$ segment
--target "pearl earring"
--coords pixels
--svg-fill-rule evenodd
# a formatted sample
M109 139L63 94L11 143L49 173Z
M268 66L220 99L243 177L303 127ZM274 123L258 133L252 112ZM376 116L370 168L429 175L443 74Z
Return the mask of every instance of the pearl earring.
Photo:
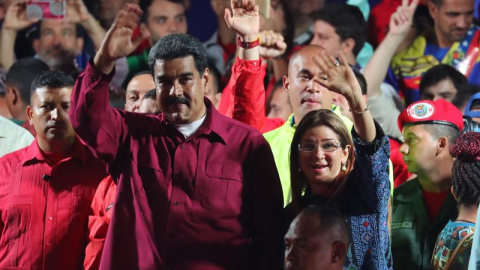
M341 171L344 172L348 169L347 168L345 164L342 164Z

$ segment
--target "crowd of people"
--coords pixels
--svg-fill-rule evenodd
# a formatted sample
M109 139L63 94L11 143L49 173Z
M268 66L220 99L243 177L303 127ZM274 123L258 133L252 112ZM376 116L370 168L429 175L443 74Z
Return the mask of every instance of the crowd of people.
M0 269L336 269L476 269L480 264L480 234L475 234L480 200L480 76L480 26L477 22L479 5L472 0L361 0L357 1L293 0L52 0L43 8L62 7L54 16L36 17L29 12L36 1L0 0L0 244Z

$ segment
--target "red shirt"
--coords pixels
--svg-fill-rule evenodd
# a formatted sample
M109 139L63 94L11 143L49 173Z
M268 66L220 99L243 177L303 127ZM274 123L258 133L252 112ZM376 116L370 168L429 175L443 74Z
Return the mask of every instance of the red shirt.
M252 128L218 113L206 98L207 113L204 122L194 135L187 139L168 122L163 115L145 115L127 112L110 107L108 101L108 85L113 75L98 74L90 64L78 78L72 94L70 116L74 128L101 159L108 163L109 172L117 183L117 195L99 269L280 269L283 258L281 250L283 238L281 232L283 199L281 186L270 147L261 134Z
M91 205L91 214L88 219L89 239L90 241L86 248L84 264L84 269L98 269L99 267L102 252L113 210L114 203L116 195L116 185L111 176L109 176L102 180L97 189Z
M91 202L98 183L106 174L105 165L93 157L89 150L77 139L70 154L52 167L45 162L45 156L39 148L35 139L30 146L4 156L0 160L0 210L1 214L0 263L0 268L9 267L20 267L38 269L78 269L82 267L84 252L88 237L87 222Z
M261 60L254 60L250 61L237 58L232 68L232 75L228 84L223 91L219 107L219 112L226 116L231 117L239 121L255 128L261 132L265 133L281 126L285 123L285 120L278 118L267 118L265 114L265 90L263 81L265 76L265 67L261 65Z
M429 218L429 219L432 223L437 217L447 197L451 192L450 190L446 190L442 192L438 193L429 192L425 190L422 189L423 198L424 198L425 205Z

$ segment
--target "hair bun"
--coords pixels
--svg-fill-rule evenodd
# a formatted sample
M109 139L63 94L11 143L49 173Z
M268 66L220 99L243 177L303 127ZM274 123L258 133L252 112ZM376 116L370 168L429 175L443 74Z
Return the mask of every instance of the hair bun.
M463 161L469 161L480 160L480 132L467 132L458 137L455 143L451 148L450 152L451 152L452 156Z

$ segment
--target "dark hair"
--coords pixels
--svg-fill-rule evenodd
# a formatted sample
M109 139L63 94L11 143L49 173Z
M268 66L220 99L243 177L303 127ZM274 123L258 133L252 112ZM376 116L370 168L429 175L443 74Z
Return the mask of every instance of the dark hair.
M342 149L345 149L348 144L352 147L345 165L348 170L340 172L340 173L335 180L342 184L352 169L355 160L353 140L349 131L340 117L339 117L330 110L322 109L309 112L305 115L297 127L294 134L290 148L290 171L292 195L292 205L297 213L300 209L300 202L303 192L309 189L308 182L304 173L299 170L300 166L299 161L299 154L298 145L306 131L319 126L325 126L329 128L338 135L340 144ZM341 190L337 190L336 193Z
M441 7L443 4L443 0L431 0L432 3L437 7Z
M321 20L326 22L332 26L340 37L341 40L344 41L349 38L351 38L355 41L355 45L353 49L354 56L358 54L365 44L367 36L367 24L362 13L358 7L341 3L331 3L326 5L314 14L314 20Z
M157 0L140 0L139 3L139 5L143 12L143 14L141 18L141 20L143 23L147 23L148 13L149 15L149 9L153 2ZM186 8L186 6L184 0L165 0L165 1L181 5L185 8Z
M154 67L156 60L169 60L177 58L181 58L189 56L193 56L196 70L197 69L202 76L207 66L207 55L206 50L202 43L195 37L187 34L173 34L164 37L157 42L151 49L149 56L149 66L153 76L155 79L154 71Z
M480 133L476 132L466 132L459 137L451 148L451 155L456 158L453 165L452 172L452 182L453 190L457 197L459 204L463 204L469 206L478 205L480 201Z
M465 106L466 106L471 97L476 94L480 92L480 87L476 85L469 84L465 90L457 92L457 94L452 101L452 105L453 103L460 111ZM471 108L465 108L465 111L469 110Z
M37 89L44 87L54 89L56 88L73 87L76 81L69 75L61 71L48 71L37 77L33 80L31 87L31 97L35 93Z
M437 139L441 137L445 137L447 138L450 145L453 145L460 134L460 131L456 128L453 127L449 125L441 124L424 124L424 128L430 135L433 139Z
M446 79L450 79L454 86L457 91L457 93L465 91L468 87L468 82L467 78L453 67L449 65L444 64L440 64L431 68L426 72L424 74L420 82L419 88L420 96L424 92L426 88L433 86Z
M311 206L302 210L300 214L306 217L314 217L318 218L319 222L319 227L316 231L319 233L334 233L342 239L335 239L341 241L348 246L350 241L350 228L346 222L344 216L338 211L328 207L322 206Z
M156 100L156 89L152 89L150 90L144 94L143 99L149 99Z
M43 73L50 70L47 64L41 60L33 58L23 58L16 61L10 68L6 76L5 81L7 85L16 87L20 93L22 100L25 104L30 105L30 91L32 83L34 79Z
M214 83L216 88L215 90L216 90L215 94L223 91L223 86L221 82L222 75L221 74L214 64L210 61L208 61L207 68L208 66L210 76L209 78L210 80L214 79ZM212 79L212 74L215 77L213 78Z

